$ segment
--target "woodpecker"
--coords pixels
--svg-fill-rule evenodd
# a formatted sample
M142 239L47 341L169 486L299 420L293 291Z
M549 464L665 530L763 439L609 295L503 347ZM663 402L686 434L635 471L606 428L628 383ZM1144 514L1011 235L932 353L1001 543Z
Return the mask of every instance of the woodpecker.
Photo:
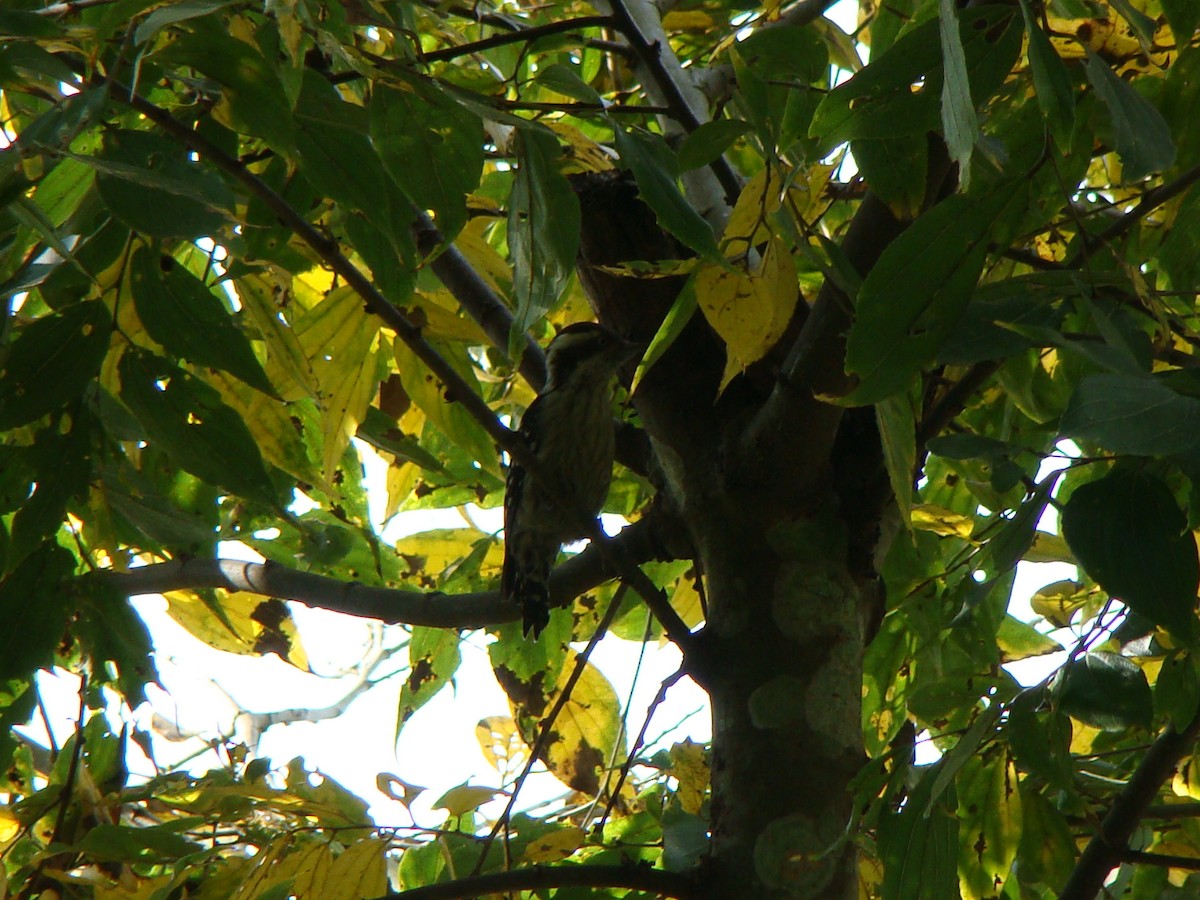
M501 586L503 596L523 609L523 634L536 638L549 621L548 579L561 544L587 536L586 525L598 515L609 490L614 452L614 432L611 405L614 378L620 365L633 356L633 346L605 328L593 323L579 323L563 328L549 344L546 355L547 379L543 390L524 412L519 431L538 462L536 474L513 460L508 473L504 505L505 549Z

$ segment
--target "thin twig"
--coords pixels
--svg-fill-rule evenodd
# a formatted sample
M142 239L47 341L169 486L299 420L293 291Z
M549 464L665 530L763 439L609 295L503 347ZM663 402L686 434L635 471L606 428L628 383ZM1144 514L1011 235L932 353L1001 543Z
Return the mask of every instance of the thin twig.
M90 8L114 4L118 0L70 0L70 2L55 3L43 8L30 11L36 15L50 17L65 15Z
M548 23L490 36L480 40L469 43L434 51L422 52L418 58L425 63L442 62L514 43L535 41L543 37L588 28L612 26L611 16L593 15Z
M659 706L665 701L668 692L686 673L682 667L662 682L654 699L649 706L641 728L628 757L622 768L615 788L610 794L609 802L594 830L601 830L612 811L616 799L619 795L628 776L637 752L643 745L648 728Z

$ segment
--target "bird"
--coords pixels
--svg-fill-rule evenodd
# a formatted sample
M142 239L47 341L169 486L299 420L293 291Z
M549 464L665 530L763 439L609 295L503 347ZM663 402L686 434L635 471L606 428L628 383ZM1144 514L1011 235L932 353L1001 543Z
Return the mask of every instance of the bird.
M522 609L523 635L536 639L549 622L550 606L548 579L562 544L588 536L590 523L598 515L609 491L615 439L611 405L616 374L621 365L635 356L636 347L600 324L583 322L563 327L548 345L546 353L547 382L524 413L518 431L537 462L536 471L531 471L514 458L507 474L504 508L504 557L501 584L502 596Z

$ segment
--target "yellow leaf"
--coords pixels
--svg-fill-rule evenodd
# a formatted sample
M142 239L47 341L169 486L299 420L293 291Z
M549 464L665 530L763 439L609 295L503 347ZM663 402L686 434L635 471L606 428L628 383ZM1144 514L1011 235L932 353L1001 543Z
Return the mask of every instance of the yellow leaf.
M329 293L324 300L303 314L295 326L298 338L316 378L318 403L325 442L322 471L326 481L332 481L343 453L364 417L377 388L376 360L373 348L379 327L378 319L365 313L361 298L348 287L341 287Z
M489 539L489 535L476 529L463 528L459 529L436 529L412 535L397 541L394 547L395 553L405 564L404 569L411 575L432 577L445 571L448 567L461 561L471 554L480 540ZM499 573L503 558L503 550L498 542L492 541L487 550L480 568L481 574L485 576Z
M327 876L322 895L313 895L313 900L355 900L386 895L388 886L386 852L388 843L372 836L351 845L334 859Z
M204 379L218 390L223 401L241 416L265 460L302 481L320 484L327 491L332 491L332 484L322 483L320 475L313 470L305 449L305 445L285 405L219 370L212 369L204 372Z
M726 224L722 239L722 248L733 255L744 253L749 246L761 242L758 234L765 226L767 216L780 208L781 202L778 178L773 168L760 170L744 187Z
M267 357L264 368L272 385L284 400L291 401L307 397L317 398L318 390L316 376L294 329L281 318L289 292L285 285L266 274L256 272L235 280L235 288L243 307L265 344Z
M249 900L258 896L274 883L275 868L285 853L293 838L289 833L273 840L267 847L261 849L253 858L253 866L235 894L232 900Z
M488 340L482 329L473 319L459 314L459 307L449 291L443 289L435 291L416 291L412 298L416 306L415 312L410 312L410 318L421 323L424 336L429 339L443 341L458 341L473 344L487 344Z
M210 605L195 591L175 591L163 594L168 603L168 614L193 635L211 647L235 654L261 656L272 651L299 669L307 670L308 662L295 625L285 603L280 600L242 592L231 594L217 588L213 593L217 601Z
M696 586L697 576L693 571L680 576L677 581L671 597L671 605L689 628L693 628L704 621L704 613L700 595Z
M583 794L595 796L600 792L600 775L610 764L621 765L626 753L620 717L620 702L611 684L591 663L587 663L580 677L554 723L552 734L541 759L560 781ZM519 679L512 672L501 667L495 669L496 676L509 697L515 720L526 743L532 747L540 730L541 719L554 705L577 663L578 653L568 648L556 682L547 689L543 689L540 672L535 680L527 682Z
M499 795L507 793L500 789L462 784L447 791L433 804L433 808L447 810L451 817L457 818L483 805Z
M1092 591L1074 580L1062 580L1044 586L1035 592L1030 601L1032 609L1056 627L1066 627L1076 611L1085 605L1092 598Z
M678 782L677 796L684 811L693 814L699 814L710 780L710 771L705 747L688 739L683 742L677 743L670 748L671 772Z
M420 467L413 463L406 462L390 465L387 471L386 482L387 501L383 517L385 522L390 520L400 509L402 505L408 498L419 481L420 475Z
M672 10L662 17L663 28L668 32L689 31L711 34L718 29L711 15L701 10Z
M965 540L971 537L974 527L974 519L932 504L924 504L913 507L911 514L913 528L945 536L959 537Z
M562 174L573 174L583 172L595 172L611 170L615 167L613 158L596 142L582 133L579 129L562 120L545 120L544 124L557 134L566 146L561 167Z
M492 289L503 297L507 297L511 292L512 273L506 262L488 242L482 232L492 224L489 220L481 217L468 223L455 239L454 244L476 271Z
M292 886L288 893L302 900L323 900L327 897L326 886L333 861L329 844L312 840L301 844L278 861L263 884L264 889L291 880Z
M568 826L533 839L526 847L522 856L524 861L532 863L547 863L566 858L576 851L583 844L586 837L584 830L576 826Z
M483 754L490 764L501 774L512 772L526 757L526 747L522 741L515 722L511 716L490 716L478 721L476 728L476 736Z
M792 316L799 294L794 262L786 244L780 238L771 238L757 273L747 273L716 265L703 267L697 276L695 289L698 303L706 318L725 343L727 350L726 370L721 386L722 390L734 376L764 356L779 339Z

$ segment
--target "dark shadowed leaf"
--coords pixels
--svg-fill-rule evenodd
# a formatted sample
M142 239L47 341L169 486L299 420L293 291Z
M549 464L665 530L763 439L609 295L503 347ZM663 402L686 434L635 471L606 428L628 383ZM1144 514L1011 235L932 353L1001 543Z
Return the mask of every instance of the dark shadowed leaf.
M1028 56L1038 103L1045 121L1059 148L1065 152L1070 146L1072 129L1074 122L1074 100L1071 82L1064 63L1034 18L1028 0L1020 0L1028 43Z
M10 428L30 422L81 396L88 381L95 377L109 345L111 317L105 305L98 301L87 301L70 305L62 311L42 318L32 323L8 349L8 355L0 365L0 428Z
M235 324L224 304L197 278L170 256L159 256L143 246L135 252L131 265L130 285L138 315L150 336L177 357L202 365L222 369L264 392L274 395L274 390L256 357L246 336Z
M1101 57L1090 53L1086 67L1088 77L1098 95L1108 108L1113 127L1116 150L1124 166L1125 181L1137 180L1170 167L1175 160L1176 152L1169 125L1158 110L1134 88L1115 74Z
M1083 379L1074 392L1060 422L1061 436L1093 441L1111 452L1150 456L1160 456L1188 452L1200 445L1200 399L1180 395L1153 378L1101 373Z
M1056 690L1059 707L1074 718L1090 726L1108 731L1120 731L1129 727L1149 725L1153 708L1153 698L1144 673L1134 662L1115 653L1098 651L1086 655L1068 665L1059 675Z
M847 340L846 370L859 376L859 382L847 401L857 404L875 403L903 388L912 376L933 359L943 340L950 334L967 303L986 258L989 230L1014 195L999 191L978 199L955 195L943 201L919 219L887 248L864 282L858 294L857 315Z
M945 765L944 761L927 770L901 810L884 814L880 821L878 841L879 856L885 867L882 895L885 900L950 900L959 896L957 869L959 823L956 816L957 800L952 781L935 803L928 802L935 784Z
M642 198L654 212L660 225L687 246L702 256L715 261L723 258L717 246L711 226L691 207L676 183L677 166L662 138L634 131L627 132L618 128L614 131L617 147L623 164L633 172Z
M53 542L47 542L31 554L12 572L0 579L0 615L6 625L0 631L0 681L17 677L49 663L55 647L62 637L71 598L63 583L73 572L76 563L73 556Z
M1197 584L1200 573L1196 544L1184 516L1167 485L1158 478L1141 470L1119 468L1102 478L1077 488L1062 511L1062 531L1071 549L1088 575L1113 597L1167 630L1178 640L1193 641L1198 631L1195 614Z
M439 228L447 239L453 238L466 222L466 196L478 186L483 162L483 128L480 119L449 95L426 81L414 79L393 89L380 87L374 91L370 107L370 137L390 176L405 194L420 208L434 210Z
M186 150L175 143L156 134L126 130L114 130L106 134L103 152L97 157L77 156L73 157L97 170L97 188L111 212L136 231L157 237L196 237L216 234L227 224L233 205L233 196L227 185L210 170L188 160Z
M120 360L121 398L158 445L176 460L182 468L200 478L246 497L274 503L275 494L258 449L245 425L235 412L221 402L216 391L163 358L135 350L127 350Z

